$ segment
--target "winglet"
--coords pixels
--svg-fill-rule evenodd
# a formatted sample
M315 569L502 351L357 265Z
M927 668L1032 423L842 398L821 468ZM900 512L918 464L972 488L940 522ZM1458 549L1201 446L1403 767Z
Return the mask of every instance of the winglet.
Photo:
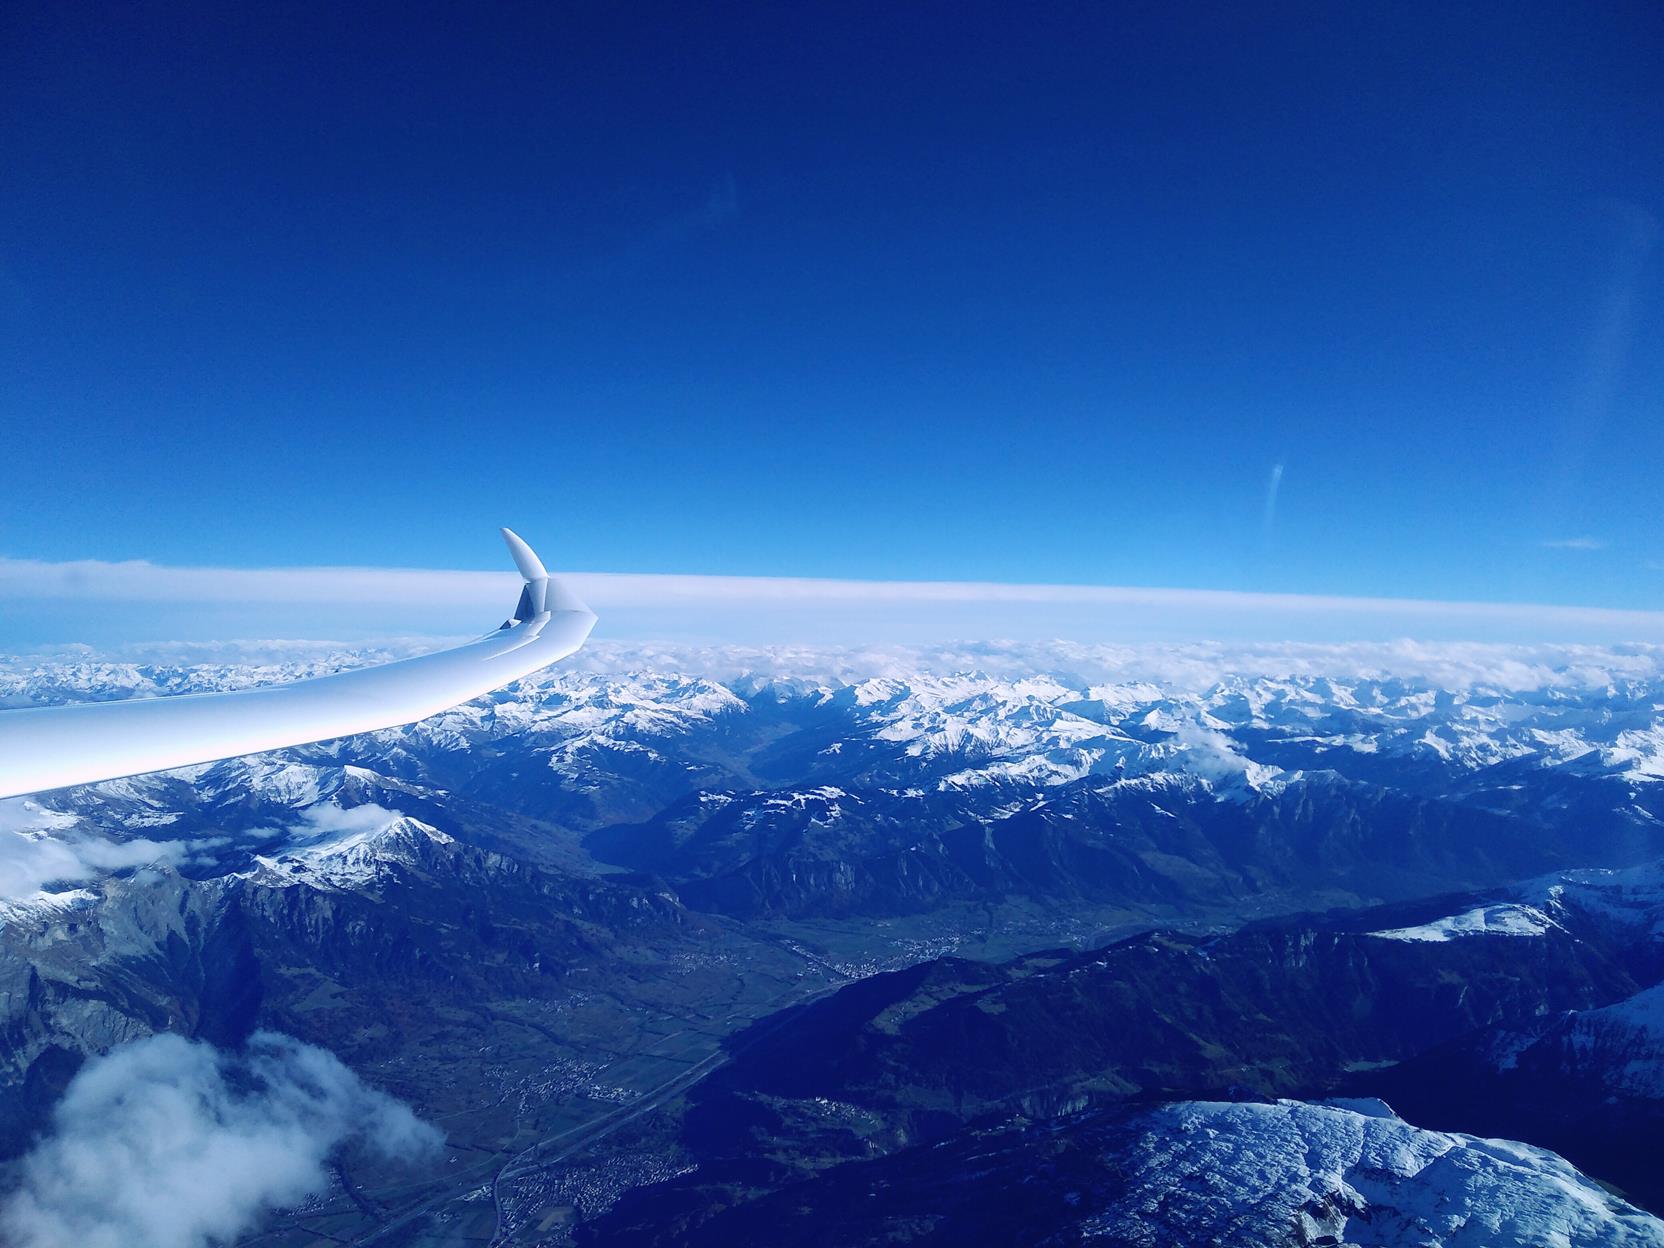
M591 614L586 606L558 579L552 578L537 555L523 539L510 529L503 527L501 533L518 569L526 582L513 615L503 626L507 628L546 612L581 612Z
M547 579L549 575L540 559L524 540L509 528L503 527L500 531L521 574L528 583L533 581Z

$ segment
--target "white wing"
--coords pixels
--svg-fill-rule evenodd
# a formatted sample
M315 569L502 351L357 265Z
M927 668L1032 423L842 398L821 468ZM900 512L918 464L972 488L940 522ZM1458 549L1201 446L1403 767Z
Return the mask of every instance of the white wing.
M535 553L511 530L501 532L526 582L513 616L492 634L451 649L403 661L259 689L0 712L0 798L208 762L415 722L517 680L577 651L588 637L597 618L545 569Z

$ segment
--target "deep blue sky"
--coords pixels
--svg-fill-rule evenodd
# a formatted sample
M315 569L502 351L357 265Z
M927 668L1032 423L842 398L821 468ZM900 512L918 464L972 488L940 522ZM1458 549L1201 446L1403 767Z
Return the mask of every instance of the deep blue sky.
M76 6L16 1L0 10L0 556L246 566L323 563L498 567L495 524L518 526L556 563L584 569L1110 583L1664 606L1664 9L1655 4L1234 6L1175 14L1176 5L490 5ZM1276 463L1284 465L1273 517L1265 493Z

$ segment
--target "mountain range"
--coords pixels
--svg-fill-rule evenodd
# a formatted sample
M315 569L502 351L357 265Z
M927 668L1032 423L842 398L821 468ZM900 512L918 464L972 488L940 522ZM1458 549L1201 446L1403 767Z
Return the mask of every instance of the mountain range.
M169 1031L233 1050L267 1030L325 1049L445 1131L447 1160L416 1177L377 1157L338 1156L330 1188L297 1207L260 1210L261 1243L349 1242L670 1243L825 1242L972 1242L967 1227L1031 1243L1664 1243L1664 1192L1644 1161L1664 1097L1664 841L1664 676L1652 651L1470 649L1259 655L1059 646L942 651L738 653L611 650L404 729L0 804L0 1148L26 1157L91 1058ZM366 657L347 652L259 662L137 663L76 656L0 663L0 706L239 688L333 670Z

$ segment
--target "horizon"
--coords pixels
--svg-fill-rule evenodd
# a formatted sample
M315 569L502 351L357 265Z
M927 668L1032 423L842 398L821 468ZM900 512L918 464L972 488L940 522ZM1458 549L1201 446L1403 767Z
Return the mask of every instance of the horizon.
M1402 640L1517 643L1645 644L1664 640L1664 612L1547 604L1274 593L1160 587L954 581L889 581L796 577L737 577L575 572L559 575L600 615L599 638L634 642L767 644L952 642L981 638L1135 643L1281 640L1337 644ZM277 636L352 645L426 637L437 641L479 631L513 599L519 579L511 572L337 566L238 569L92 561L52 562L0 558L0 603L5 605L3 644L30 651L77 645L139 647L187 643L231 644Z

